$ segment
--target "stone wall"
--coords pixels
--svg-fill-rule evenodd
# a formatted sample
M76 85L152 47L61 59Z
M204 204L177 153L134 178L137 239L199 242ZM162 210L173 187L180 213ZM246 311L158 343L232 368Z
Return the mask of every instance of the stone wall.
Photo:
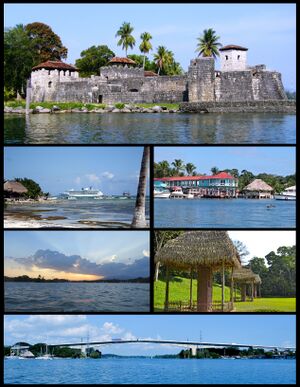
M296 114L296 100L261 100L259 101L242 101L238 102L234 101L229 102L199 102L195 103L187 102L180 103L180 109L182 112L193 113L222 113L237 112L235 113L243 112L262 113L266 112L279 113L285 113Z
M198 58L191 61L188 71L188 80L187 84L188 92L188 99L190 102L205 101L213 101L215 98L214 92L215 72L215 63L213 58Z

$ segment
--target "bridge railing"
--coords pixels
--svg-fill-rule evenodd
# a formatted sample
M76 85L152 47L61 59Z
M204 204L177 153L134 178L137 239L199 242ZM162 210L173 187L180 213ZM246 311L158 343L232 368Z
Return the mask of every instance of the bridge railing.
M197 312L198 305L197 302L193 302L192 305L188 302L184 301L172 301L168 303L168 307L167 309L165 305L165 310L172 311L193 312ZM233 302L225 302L223 305L222 302L213 302L208 308L207 312L230 312L234 309ZM205 308L206 308L207 304L203 303L199 303L200 307Z

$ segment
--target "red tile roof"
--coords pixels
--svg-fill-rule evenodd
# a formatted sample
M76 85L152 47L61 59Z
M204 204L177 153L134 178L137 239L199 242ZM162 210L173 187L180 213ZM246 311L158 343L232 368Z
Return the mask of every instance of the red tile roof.
M226 172L220 172L219 174L213 175L205 176L207 175L189 176L166 177L160 178L154 178L155 181L178 181L197 180L217 179L237 179L234 177Z
M114 57L107 63L109 64L113 63L130 64L135 64L137 63L133 60L129 58L123 57Z
M235 45L227 45L222 47L218 50L220 51L233 50L237 50L246 51L249 49L241 46Z
M78 69L77 68L73 66L68 64L61 61L50 61L50 60L33 67L32 70L43 69L41 68L48 69L54 69L65 70L78 71Z

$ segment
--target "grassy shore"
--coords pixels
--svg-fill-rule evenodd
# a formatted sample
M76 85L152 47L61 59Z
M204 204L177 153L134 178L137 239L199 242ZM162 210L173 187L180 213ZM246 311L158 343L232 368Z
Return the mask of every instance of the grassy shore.
M62 110L81 109L85 108L90 111L94 109L104 109L109 105L103 104L90 103L68 102L35 102L30 104L30 108L35 109L38 105L44 108L51 109L55 106L59 107ZM129 104L141 108L151 108L155 106L159 106L167 108L169 110L175 110L179 109L179 104L161 103L140 103L136 104ZM26 103L24 99L19 101L14 100L12 101L8 101L4 103L4 106L15 108L21 107L24 108L26 107ZM126 105L123 103L116 103L111 105L121 109Z
M236 312L296 312L296 298L257 298L252 301L242 302L235 302L234 304ZM174 277L170 283L169 292L169 299L174 302L182 301L189 302L189 294L190 280L185 278L178 277ZM154 311L162 311L164 307L165 291L165 282L160 280L155 282L154 283ZM221 285L217 284L213 284L213 301L217 302L221 302ZM196 290L197 292L197 281L193 279L193 301L196 301L197 297ZM228 301L230 297L230 288L225 286L225 300ZM240 295L238 291L236 295Z

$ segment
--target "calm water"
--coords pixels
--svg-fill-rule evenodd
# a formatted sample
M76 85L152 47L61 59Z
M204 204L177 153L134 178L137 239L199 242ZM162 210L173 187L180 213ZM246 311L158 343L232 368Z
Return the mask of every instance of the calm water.
M184 360L178 359L128 359L100 359L96 360L90 359L61 359L49 361L41 360L4 360L4 383L25 384L33 383L46 384L74 384L170 384L296 384L296 360L196 360L188 359Z
M67 219L59 219L57 220L49 219L49 222L57 227L82 227L86 226L78 221L95 222L95 224L91 223L86 224L87 227L114 227L114 222L117 222L116 227L124 225L130 225L133 216L135 205L135 199L127 199L123 200L117 199L104 199L102 200L61 200L55 203L53 202L48 204L42 203L12 205L8 205L5 211L5 216L13 216L21 221L30 220L33 216L40 215L43 219L49 217L64 217ZM149 198L146 202L146 217L149 218ZM48 220L41 220L45 223Z
M231 143L244 144L296 144L296 116L287 114L262 113L192 114L182 113L178 114L164 113L141 113L119 114L114 113L98 114L67 113L65 114L33 114L26 118L22 115L16 115L6 114L4 120L4 140L6 144L63 144L67 143L96 144L121 144L125 143L140 144L162 143L167 144L227 144Z
M154 223L156 227L168 227L179 228L183 227L226 228L296 228L296 201L280 201L269 199L262 200L254 199L194 199L190 200L180 199L155 199L154 206ZM274 208L266 208L270 204L274 205Z
M131 283L30 283L5 282L5 312L23 312L27 313L34 312L149 312L149 284Z

